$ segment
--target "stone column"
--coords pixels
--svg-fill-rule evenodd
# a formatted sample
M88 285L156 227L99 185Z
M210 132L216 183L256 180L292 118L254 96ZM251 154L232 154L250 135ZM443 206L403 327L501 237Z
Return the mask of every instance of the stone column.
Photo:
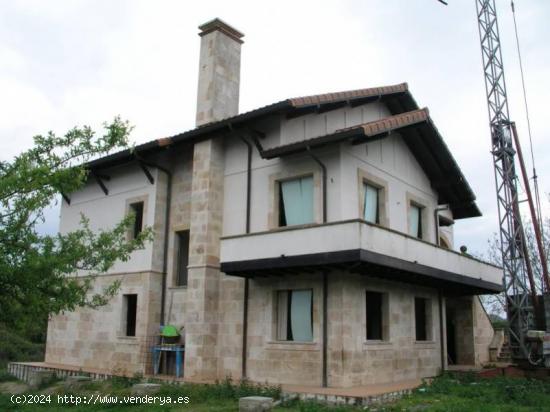
M185 360L186 364L185 376L198 379L217 379L217 348L219 289L221 274L219 270L219 261L220 239L222 228L223 196L223 141L219 139L212 139L195 144L194 149L189 257L187 298L184 306L185 310L186 348Z
M185 331L186 335L185 376L192 379L209 380L218 378L218 332L220 324L220 284L222 276L220 272L220 238L222 234L224 168L224 155L223 136L213 136L209 139L196 143L193 150L190 238L187 297L184 306ZM201 43L196 122L198 126L236 115L238 111L241 37L244 35L217 18L200 26Z
M240 63L241 47L243 34L217 18L200 26L199 25L201 40L196 122L197 126L202 125L238 114L240 73Z

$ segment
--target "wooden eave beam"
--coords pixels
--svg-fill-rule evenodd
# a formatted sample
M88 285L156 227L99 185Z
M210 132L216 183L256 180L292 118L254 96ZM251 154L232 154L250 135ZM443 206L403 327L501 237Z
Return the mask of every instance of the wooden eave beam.
M109 181L110 177L108 176L99 174L93 171L91 173L94 178L96 182L100 187L106 196L107 195L109 194L109 190L108 189L104 183L104 180Z

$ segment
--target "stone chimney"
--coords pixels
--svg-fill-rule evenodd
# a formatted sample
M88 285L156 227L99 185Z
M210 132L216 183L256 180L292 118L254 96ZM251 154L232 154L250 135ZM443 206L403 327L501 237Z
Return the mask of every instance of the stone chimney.
M238 114L241 46L243 34L221 20L217 18L199 26L201 41L198 91L197 102L196 125L199 126L233 116Z

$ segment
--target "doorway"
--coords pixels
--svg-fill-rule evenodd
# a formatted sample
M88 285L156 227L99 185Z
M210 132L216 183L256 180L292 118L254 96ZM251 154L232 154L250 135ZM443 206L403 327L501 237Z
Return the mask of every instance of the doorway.
M446 307L446 332L447 354L447 359L448 365L454 365L457 363L456 342L456 324L455 320L456 316L454 308Z

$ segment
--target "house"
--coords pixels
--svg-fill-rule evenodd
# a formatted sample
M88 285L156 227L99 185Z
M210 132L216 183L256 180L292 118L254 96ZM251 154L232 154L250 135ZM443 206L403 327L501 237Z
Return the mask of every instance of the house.
M96 310L82 309L52 317L48 327L46 363L77 366L115 373L146 373L151 346L160 325L169 324L185 328L185 379L220 380L227 376L275 383L346 387L434 376L451 364L480 365L488 361L488 347L494 331L476 295L501 292L501 269L454 250L453 221L480 216L474 194L425 108L419 108L406 83L373 88L288 99L245 113L238 113L241 33L217 18L199 27L201 43L196 129L154 141L89 162L91 180L62 205L60 231L75 229L83 212L94 228L110 227L132 210L138 216L130 237L146 226L154 227L155 239L126 262L120 262L94 282L96 291L118 279L121 283L120 293L107 305Z

